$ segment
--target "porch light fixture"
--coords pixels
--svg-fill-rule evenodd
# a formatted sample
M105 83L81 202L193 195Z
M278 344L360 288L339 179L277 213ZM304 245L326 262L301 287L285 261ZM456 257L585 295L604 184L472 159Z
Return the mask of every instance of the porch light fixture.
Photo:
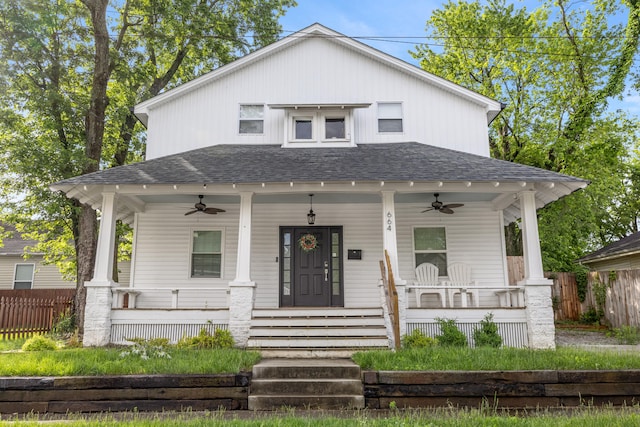
M316 216L312 208L312 196L313 198L314 194L309 194L310 200L310 209L307 215L307 220L309 225L313 225L315 222L315 218Z

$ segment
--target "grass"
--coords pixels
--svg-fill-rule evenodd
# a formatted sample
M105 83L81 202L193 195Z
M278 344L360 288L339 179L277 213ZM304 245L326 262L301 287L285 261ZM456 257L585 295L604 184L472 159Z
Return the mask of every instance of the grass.
M640 422L639 408L599 409L586 407L578 410L566 413L543 410L509 414L483 409L459 410L454 408L408 411L393 411L389 413L378 413L366 411L339 413L331 413L317 412L298 414L294 411L263 414L253 413L240 415L222 412L141 414L137 413L121 414L117 416L108 414L89 417L71 414L66 416L67 420L47 421L47 425L84 426L137 426L144 427L167 426L184 426L188 427L215 426L249 427L270 426L291 427L295 426L322 427L329 425L333 427L369 426L376 427L399 426L441 426L445 427L476 426L511 426L544 427L551 425L569 427L598 427L637 426ZM35 418L31 420L13 420L11 425L18 426L39 425L40 421Z
M593 351L571 348L559 348L555 350L539 350L508 348L457 348L436 346L422 349L408 349L395 352L387 351L374 351L360 352L353 355L353 360L365 370L405 370L409 371L458 370L476 371L481 370L601 370L640 369L640 356L632 352Z
M116 348L76 348L51 351L0 353L0 376L40 376L105 375L150 374L203 374L236 373L249 370L260 358L260 353L233 349L201 350L170 348L171 359L161 358L152 358L144 360L136 356L121 357L122 349Z

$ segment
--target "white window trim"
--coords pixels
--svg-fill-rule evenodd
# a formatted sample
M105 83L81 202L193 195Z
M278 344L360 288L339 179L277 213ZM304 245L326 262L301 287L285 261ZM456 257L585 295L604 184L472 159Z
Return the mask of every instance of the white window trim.
M224 278L225 252L225 227L191 227L189 233L188 269L187 272L187 276L188 280L199 281L203 281L220 280ZM221 231L221 241L220 245L221 249L221 256L220 277L191 277L193 254L193 246L194 232L198 231Z
M354 131L353 109L314 109L302 109L289 110L285 116L286 121L284 146L293 147L334 147L355 146L353 135ZM325 121L327 118L331 119L340 118L344 118L345 124L345 138L326 138L326 133ZM312 139L295 139L295 125L296 119L305 118L311 119L312 123Z
M438 226L414 225L412 228L411 238L412 236L412 261L414 265L414 271L417 267L416 262L416 254L421 253L445 253L447 262L447 268L449 261L449 246L448 237L449 235L447 226ZM415 243L415 230L424 228L440 228L444 229L445 233L445 240L446 250L416 250ZM448 276L439 273L439 278L448 278Z
M16 263L14 266L12 289L16 289L15 287L17 280L16 276L18 268L18 266L31 266L32 268L31 281L31 285L29 289L33 289L35 276L35 263Z
M265 103L253 103L247 102L249 103L242 103L238 104L238 118L236 130L238 135L242 137L260 136L264 136L265 132L265 128L266 122L265 118L266 112ZM263 125L261 133L244 133L240 132L240 123L244 120L253 120L251 121L261 120ZM248 118L241 118L241 111L243 106L261 106L263 109L263 114L262 119Z
M383 135L399 135L404 134L405 130L404 107L403 102L397 101L387 101L383 102L377 102L376 109L376 125L377 133ZM382 119L397 119L401 120L402 130L400 131L380 131L379 120ZM380 117L380 105L388 105L391 104L399 104L401 111L400 117Z

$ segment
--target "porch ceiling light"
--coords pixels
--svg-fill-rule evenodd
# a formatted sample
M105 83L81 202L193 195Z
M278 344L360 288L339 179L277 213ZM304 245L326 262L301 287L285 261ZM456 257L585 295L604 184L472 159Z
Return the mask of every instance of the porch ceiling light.
M310 200L310 209L307 215L307 220L309 225L313 225L315 222L315 218L316 216L312 208L312 196L313 198L314 194L309 194Z

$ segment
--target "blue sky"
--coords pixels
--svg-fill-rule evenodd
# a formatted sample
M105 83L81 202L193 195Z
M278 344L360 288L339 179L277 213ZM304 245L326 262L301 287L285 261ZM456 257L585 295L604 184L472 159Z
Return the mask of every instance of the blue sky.
M374 41L359 39L361 41L412 64L419 65L407 52L423 41L418 37L425 36L425 24L434 9L442 8L446 0L297 0L298 6L290 9L280 20L285 36L317 22L350 37L378 37L382 38L403 37L392 41ZM640 116L640 96L635 93L626 95L623 102L612 102L610 108L623 109L634 115ZM516 7L525 7L529 10L534 10L541 2L530 0L512 0Z

